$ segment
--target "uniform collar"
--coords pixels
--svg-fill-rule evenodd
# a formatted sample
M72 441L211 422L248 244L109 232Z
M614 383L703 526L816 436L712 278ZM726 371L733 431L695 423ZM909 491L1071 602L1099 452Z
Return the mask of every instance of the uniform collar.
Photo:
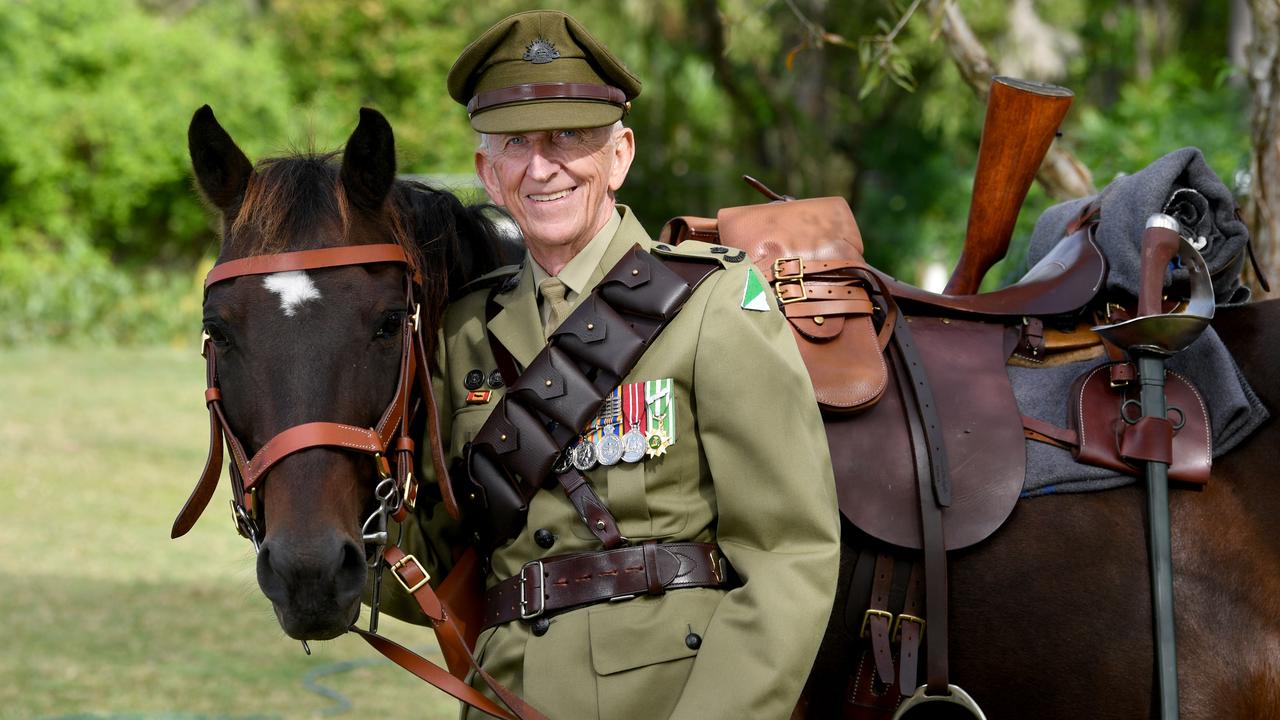
M526 260L513 290L498 294L494 300L503 308L488 324L489 331L503 344L522 367L526 367L545 345L537 300L537 280L534 273L541 272L544 279L547 274L526 254ZM648 250L652 242L632 211L624 205L618 205L615 216L587 246L601 240L598 259L588 267L589 275L582 287L582 292L589 292L618 261L637 243ZM585 249L569 263L577 262L587 250ZM611 234L604 232L617 222ZM580 299L581 293L573 302Z
M616 206L606 223L593 237L586 246L565 265L557 276L565 285L568 290L566 297L571 302L590 287L591 278L621 223L621 216ZM529 255L527 264L531 266L535 288L550 275Z

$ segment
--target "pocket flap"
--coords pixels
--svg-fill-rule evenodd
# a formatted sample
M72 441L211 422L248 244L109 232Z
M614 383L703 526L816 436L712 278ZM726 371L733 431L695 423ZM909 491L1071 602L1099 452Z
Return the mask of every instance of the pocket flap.
M589 609L589 630L593 670L603 676L658 663L696 656L697 650L688 646L686 639L690 632L700 635L704 634L714 611L724 594L717 590L695 588L677 590L660 597L643 597L617 604L602 604Z

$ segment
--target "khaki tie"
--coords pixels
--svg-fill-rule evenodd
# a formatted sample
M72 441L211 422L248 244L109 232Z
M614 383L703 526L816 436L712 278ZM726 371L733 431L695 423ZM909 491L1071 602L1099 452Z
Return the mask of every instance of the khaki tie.
M561 323L570 312L569 302L565 298L567 287L558 277L548 277L539 283L539 291L545 300L547 311L544 315L544 338L548 337Z

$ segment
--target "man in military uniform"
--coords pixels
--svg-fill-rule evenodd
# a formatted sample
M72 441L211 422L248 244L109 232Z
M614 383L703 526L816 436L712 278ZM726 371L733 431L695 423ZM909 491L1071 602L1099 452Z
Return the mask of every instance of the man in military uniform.
M528 251L524 264L454 303L446 312L437 382L446 452L456 458L481 427L505 388L490 342L490 334L523 369L540 353L548 335L635 245L656 255L701 255L724 265L701 284L643 355L569 454L614 517L629 547L698 542L716 545L726 564L712 570L717 584L655 591L619 602L596 601L570 610L503 622L481 634L475 652L483 668L550 718L787 718L798 699L828 620L838 571L838 516L827 445L807 374L783 317L742 252L695 242L674 248L652 242L630 209L614 202L636 152L633 131L620 123L641 83L573 18L555 11L520 13L501 21L463 51L448 77L450 95L468 108L473 127L482 134L476 169L492 200L508 210L523 232ZM493 551L487 583L490 588L523 573L534 561L601 552L603 546L554 482L529 500L527 524L513 540ZM420 507L403 526L403 546L439 577L447 565L449 522L441 507ZM383 582L384 610L421 623L416 607L393 582Z

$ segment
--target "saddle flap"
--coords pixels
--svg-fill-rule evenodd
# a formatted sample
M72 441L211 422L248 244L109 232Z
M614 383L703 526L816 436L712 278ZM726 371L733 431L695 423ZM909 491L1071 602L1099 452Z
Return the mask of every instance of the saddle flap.
M1015 505L1025 478L1026 456L1021 418L1005 367L1012 346L1005 325L971 320L917 316L898 320L908 322L935 399L950 476L951 504L942 510L944 545L949 551L968 547L990 536L1008 517ZM909 425L911 421L899 384L903 380L890 373L889 386L879 403L862 413L823 413L835 473L837 496L842 514L857 528L876 538L900 547L920 549L923 545L920 505Z
M887 385L887 371L872 318L873 305L854 269L865 268L861 235L847 201L838 197L823 197L721 209L714 224L704 218L676 218L664 228L663 237L675 243L687 239L707 240L744 251L769 282L791 326L820 406L831 411L851 411L868 407L878 400Z
M1138 384L1133 382L1111 385L1111 370L1117 363L1106 363L1091 369L1077 378L1072 388L1071 424L1078 434L1079 448L1074 451L1078 462L1111 469L1132 476L1141 476L1144 471L1143 464L1125 461L1126 437L1139 419L1140 411L1136 404L1139 398ZM1207 407L1198 392L1187 379L1177 373L1166 370L1165 391L1169 417L1175 427L1172 439L1169 472L1169 479L1202 486L1208 482L1212 463L1212 442Z

